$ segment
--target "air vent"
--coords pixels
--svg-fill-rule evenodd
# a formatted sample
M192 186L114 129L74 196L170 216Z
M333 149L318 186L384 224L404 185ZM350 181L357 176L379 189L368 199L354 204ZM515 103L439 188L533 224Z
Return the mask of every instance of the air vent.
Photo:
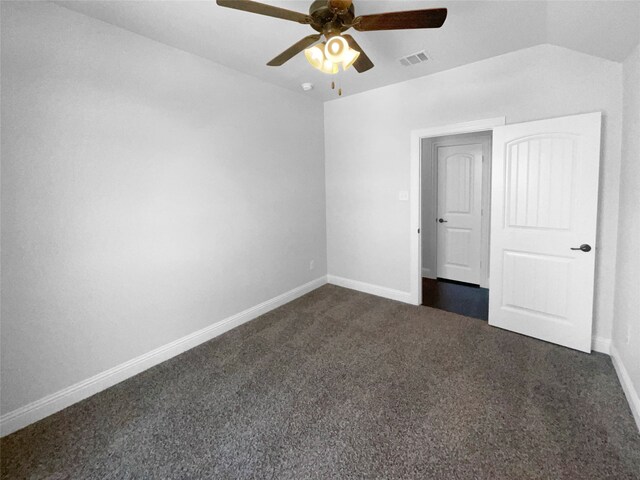
M429 60L429 56L427 54L424 50L404 57L399 60L402 65L407 67L410 66L415 65L419 63L425 62Z

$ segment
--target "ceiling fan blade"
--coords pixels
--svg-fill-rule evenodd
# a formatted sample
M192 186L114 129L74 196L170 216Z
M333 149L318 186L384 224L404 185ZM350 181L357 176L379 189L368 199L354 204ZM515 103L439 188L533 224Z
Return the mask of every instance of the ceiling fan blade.
M278 18L293 21L304 24L310 24L312 21L310 16L305 14L249 0L217 0L217 4L220 6Z
M436 9L431 9L408 11L384 13L360 16L354 19L353 26L356 30L361 31L387 30L404 29L438 28L442 26L447 16L447 8L438 8Z
M283 64L297 54L312 45L316 42L321 39L321 34L316 34L305 37L296 43L267 63L268 66L279 66Z
M353 66L360 74L374 67L373 63L358 44L352 36L347 34L343 34L342 36L348 43L350 48L351 48L361 53L360 54L355 62L354 62Z

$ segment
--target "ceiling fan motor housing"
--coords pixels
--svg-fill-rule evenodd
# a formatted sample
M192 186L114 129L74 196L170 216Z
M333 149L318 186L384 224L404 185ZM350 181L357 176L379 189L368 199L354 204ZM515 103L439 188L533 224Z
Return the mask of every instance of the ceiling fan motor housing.
M355 11L352 3L347 10L337 11L331 8L327 0L315 0L310 7L309 13L312 20L311 26L317 31L325 35L327 39L351 28L352 23L355 17Z

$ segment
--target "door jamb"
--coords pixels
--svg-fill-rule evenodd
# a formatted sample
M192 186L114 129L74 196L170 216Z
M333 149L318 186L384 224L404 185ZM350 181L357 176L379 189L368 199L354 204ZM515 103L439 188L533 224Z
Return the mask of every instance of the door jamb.
M421 150L422 138L434 137L484 131L492 131L496 127L506 125L506 116L473 121L437 126L413 130L411 132L410 186L410 277L410 303L417 305L422 304L421 271L422 266L421 251Z

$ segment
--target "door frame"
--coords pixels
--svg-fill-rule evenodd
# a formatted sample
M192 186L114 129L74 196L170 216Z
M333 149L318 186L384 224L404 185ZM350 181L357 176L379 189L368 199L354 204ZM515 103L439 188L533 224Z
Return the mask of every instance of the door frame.
M496 127L506 125L506 116L483 119L467 122L450 124L428 127L411 131L410 187L410 276L410 303L419 306L422 302L422 290L421 286L422 274L422 262L421 247L422 243L421 214L421 175L422 139L432 137L487 131L492 131Z

